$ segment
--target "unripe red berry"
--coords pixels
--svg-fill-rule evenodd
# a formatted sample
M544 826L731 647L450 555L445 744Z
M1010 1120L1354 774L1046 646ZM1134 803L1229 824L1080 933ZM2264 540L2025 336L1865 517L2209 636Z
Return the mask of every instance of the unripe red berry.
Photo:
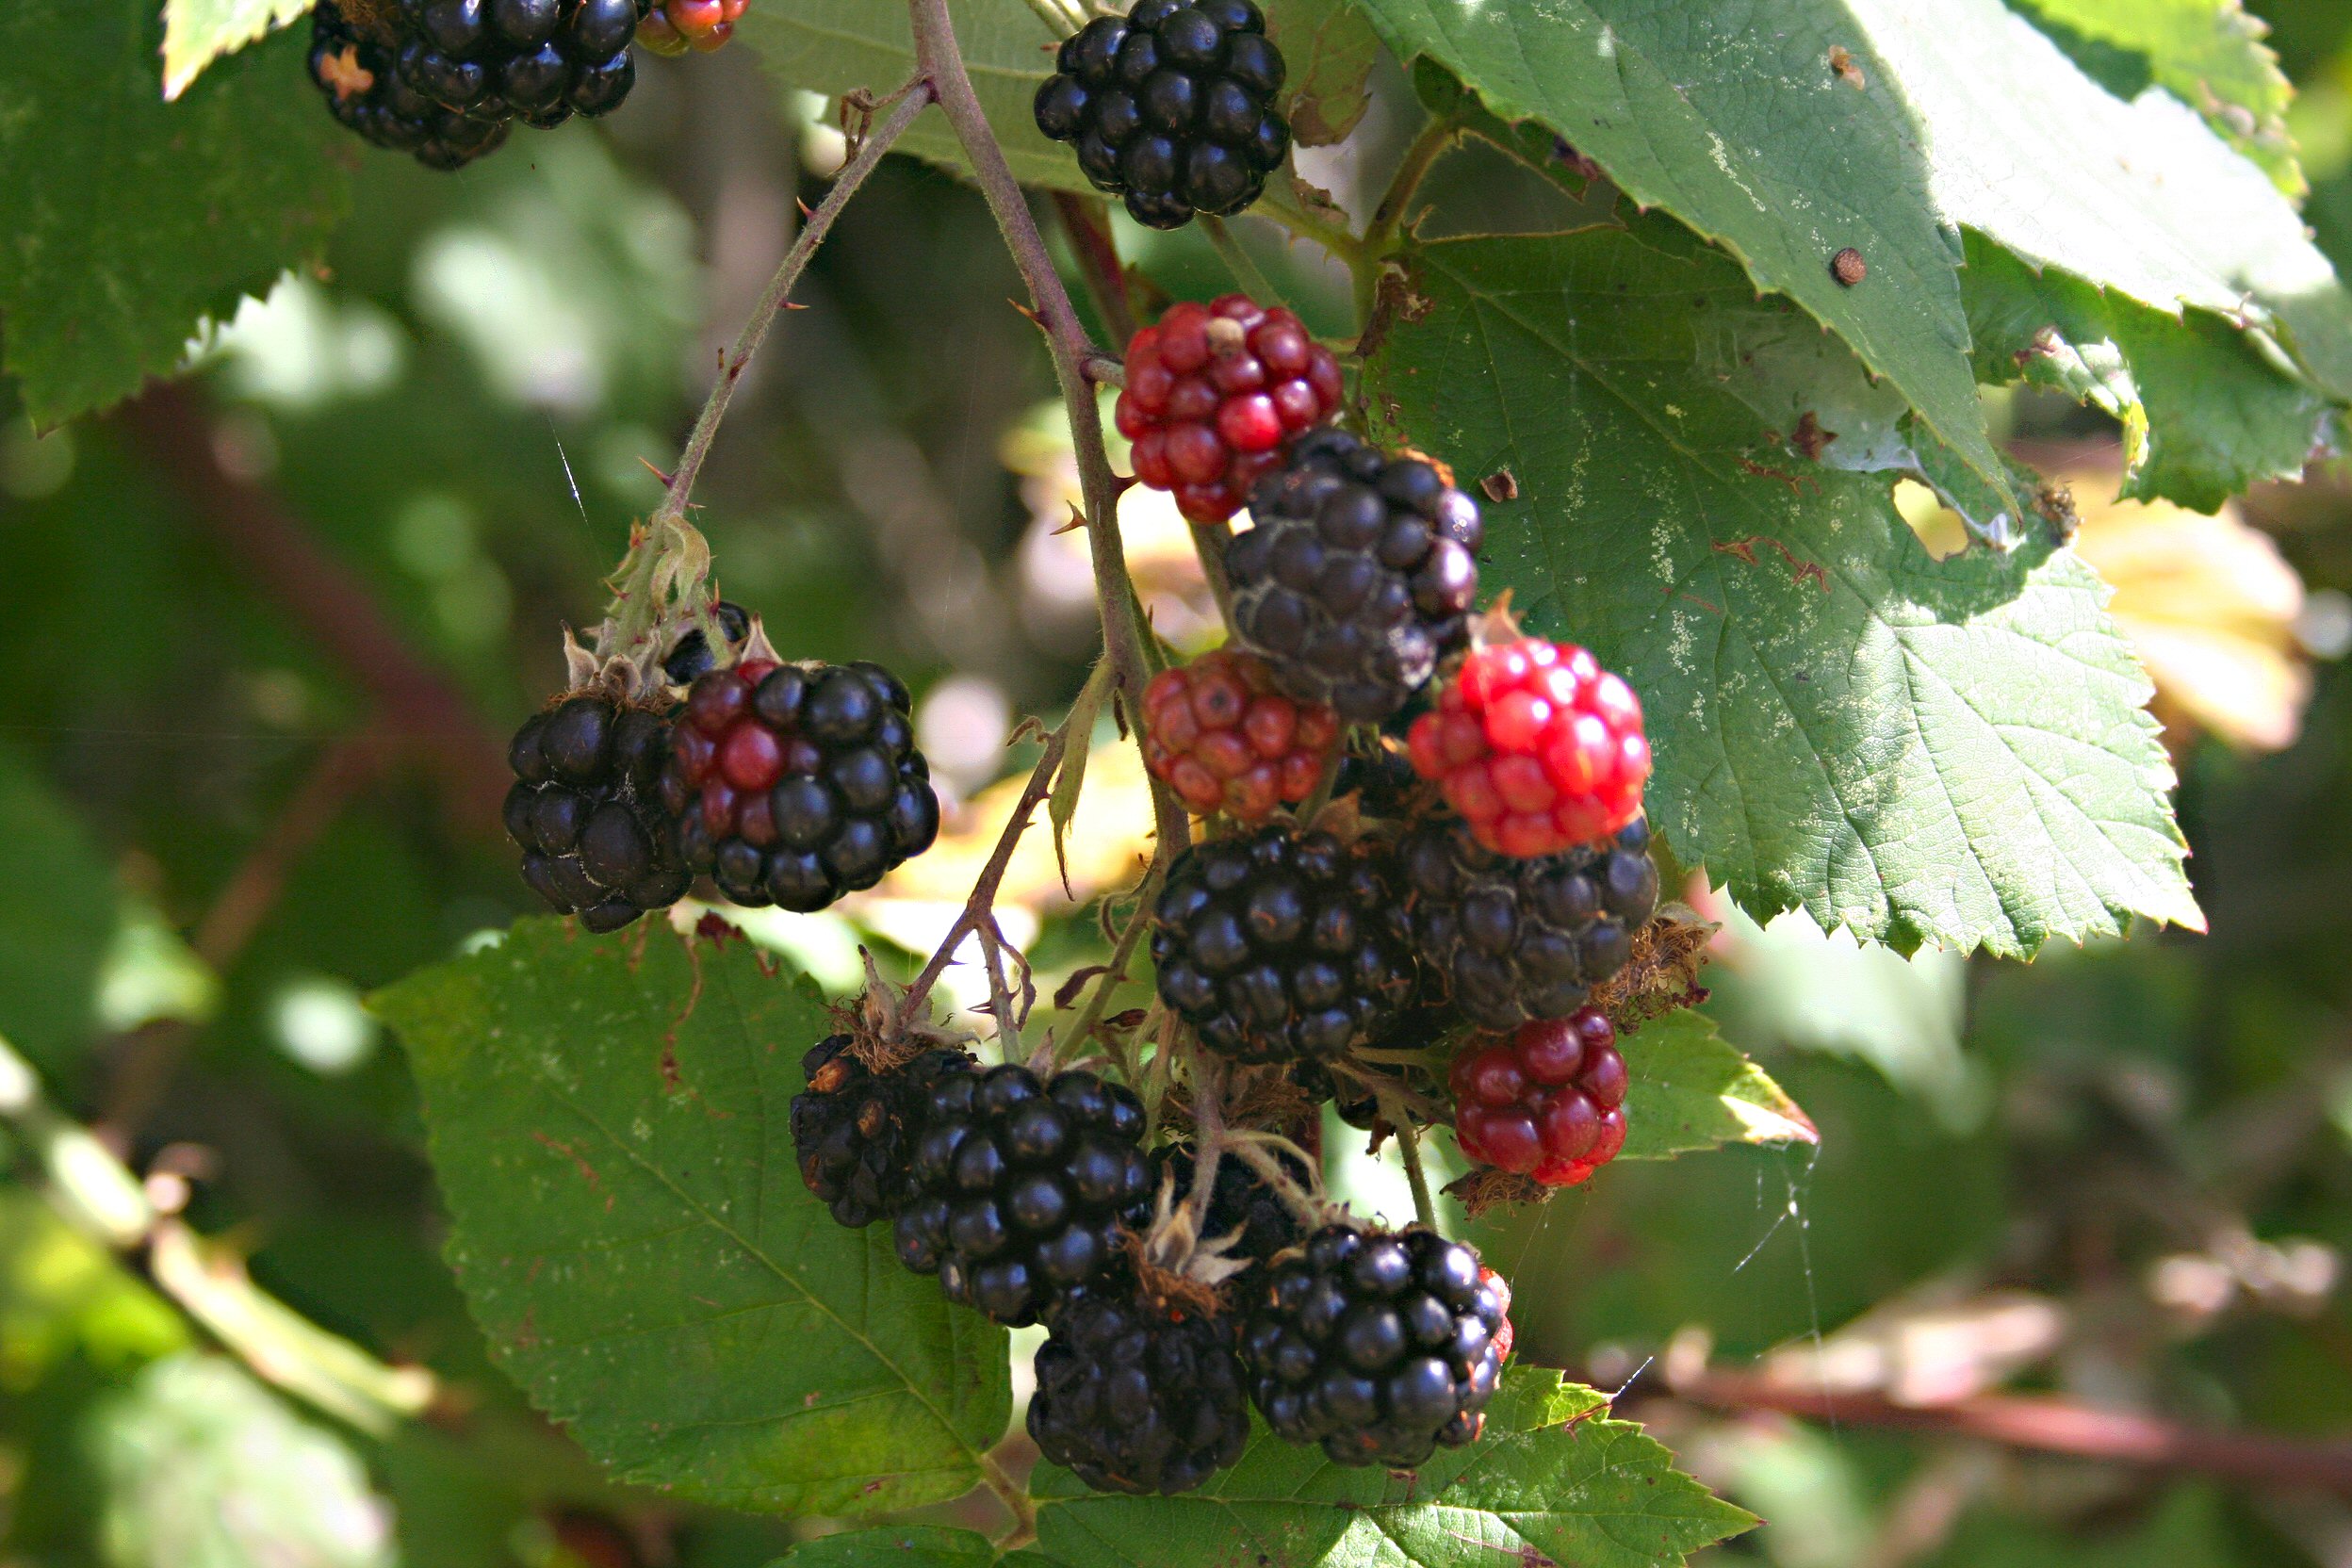
M1172 306L1156 325L1137 332L1127 348L1125 386L1116 404L1116 424L1134 444L1133 463L1137 479L1148 487L1172 492L1185 516L1205 523L1223 522L1243 505L1254 480L1276 466L1287 439L1330 418L1339 408L1343 387L1335 356L1312 339L1295 315L1283 308L1262 309L1244 295L1231 294L1205 304L1186 301Z
M1457 1141L1471 1160L1556 1187L1578 1184L1619 1153L1625 1140L1627 1073L1608 1018L1589 1006L1567 1018L1539 1020L1520 1025L1508 1038L1467 1050L1453 1063L1448 1081L1455 1098Z
M1413 721L1407 742L1414 771L1437 784L1482 845L1496 853L1524 858L1554 855L1608 837L1638 817L1652 761L1638 698L1623 678L1604 670L1586 649L1533 637L1476 648L1442 692L1436 709Z
M1296 804L1311 795L1339 741L1339 722L1329 708L1297 701L1278 692L1263 661L1237 650L1219 648L1186 664L1163 671L1145 688L1142 752L1151 773L1169 784L1191 812L1204 816L1220 810L1246 824L1263 821L1278 804Z

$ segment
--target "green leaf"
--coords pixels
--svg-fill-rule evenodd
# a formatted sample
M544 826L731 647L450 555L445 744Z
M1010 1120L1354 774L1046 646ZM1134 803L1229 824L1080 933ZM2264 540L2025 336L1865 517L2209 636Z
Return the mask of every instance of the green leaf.
M1281 105L1298 145L1312 147L1339 143L1350 133L1369 105L1365 83L1383 48L1376 32L1353 0L1274 0L1266 7L1269 35L1284 54L1288 78Z
M2090 74L2128 99L2153 83L2199 111L2217 135L2265 170L2281 191L2299 197L2307 188L2285 123L2294 90L2264 40L2269 26L2245 11L2238 0L2011 0ZM2117 80L2111 72L2129 70L2129 80Z
M1936 213L1917 133L1892 78L1843 5L1822 0L1745 0L1719 6L1659 6L1642 0L1569 0L1540 6L1465 0L1363 0L1375 24L1400 57L1433 56L1507 121L1540 120L1644 206L1661 206L1733 251L1760 286L1788 294L1837 331L1872 370L1889 379L1936 431L1996 490L2009 482L1985 431L1966 357L1968 340L1956 273L1957 245ZM1830 273L1831 256L1850 246L1865 253L1869 276L1859 286L1841 286ZM1832 72L1830 50L1844 49L1867 84L1857 90Z
M2037 270L2054 267L2170 315L2191 306L2271 332L2317 380L2337 396L2352 395L2352 305L2326 258L2306 236L2300 216L2266 175L2223 142L2194 111L2167 93L2145 93L2127 104L2089 77L2042 32L1995 0L1854 0L1853 12L1917 116L1936 205L1950 224L1971 229Z
M5 327L5 368L18 377L34 421L48 426L126 397L148 376L172 372L204 320L226 320L245 295L264 293L284 270L314 258L348 204L347 135L322 110L303 79L303 41L286 33L220 64L176 103L164 103L155 72L162 21L153 6L18 0L0 8L0 328Z
M1634 1425L1607 1418L1605 1397L1530 1366L1508 1373L1479 1441L1462 1449L1443 1449L1414 1476L1334 1466L1318 1450L1285 1445L1261 1426L1239 1463L1192 1494L1166 1500L1090 1494L1068 1473L1042 1466L1032 1486L1040 1497L1039 1544L1068 1568L1152 1568L1165 1563L1248 1563L1262 1568L1446 1568L1548 1560L1583 1568L1659 1568L1756 1523L1672 1466L1672 1455Z
M0 887L8 890L0 900L0 1037L11 1041L55 1083L71 1086L72 1070L93 1031L100 977L117 927L119 895L114 872L86 829L16 753L0 747Z
M1819 1143L1819 1133L1800 1107L1770 1076L1721 1037L1712 1019L1687 1007L1622 1033L1619 1044L1629 1072L1626 1110L1628 1135L1621 1158L1659 1160L1730 1144Z
M989 1540L972 1531L930 1526L899 1526L830 1535L796 1546L772 1568L988 1568L998 1560Z
M1740 397L1747 344L1786 340L1789 307L1757 300L1737 268L1658 221L1639 229L1435 241L1406 253L1408 299L1366 368L1371 406L1405 440L1475 475L1511 468L1518 498L1491 508L1486 585L1511 588L1537 629L1586 643L1642 693L1657 760L1648 811L1675 849L1760 918L1803 904L1820 924L1911 949L1926 942L2025 956L2050 938L2112 933L2132 913L2200 927L2167 794L2174 776L2144 706L2151 691L2088 567L2039 536L2007 558L1980 550L1935 562L1892 509L1886 478L1808 463Z
M813 987L777 974L748 943L684 939L653 923L602 940L546 919L520 922L502 945L412 976L375 1000L407 1042L422 1096L433 1162L454 1219L449 1253L498 1362L590 1451L629 1480L729 1507L856 1516L960 1495L978 1482L980 1455L1004 1433L1010 1402L1006 1335L895 1263L886 1226L846 1231L807 1191L798 1175L787 1116L803 1053L830 1028Z
M154 1364L125 1391L92 1411L89 1440L106 1494L99 1531L109 1568L266 1568L291 1562L313 1568L389 1568L395 1561L389 1509L370 1489L365 1468L347 1445L328 1429L297 1418L231 1361L191 1351Z
M266 36L270 31L310 12L316 0L166 0L163 87L166 99L177 99L208 64Z
M2193 308L2177 317L2094 288L2055 269L2037 275L2022 262L1971 233L1966 287L1981 380L1993 384L2021 378L2102 408L2121 421L2125 433L2125 495L2165 498L2208 514L2259 480L2297 477L2332 420L2329 401L2297 376L2283 373L2265 334L2244 332L2211 312Z

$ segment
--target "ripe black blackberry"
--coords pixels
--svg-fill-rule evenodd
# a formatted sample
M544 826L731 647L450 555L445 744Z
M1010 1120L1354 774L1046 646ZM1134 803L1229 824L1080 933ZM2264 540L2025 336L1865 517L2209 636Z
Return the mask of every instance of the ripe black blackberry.
M663 672L670 684L686 687L719 663L702 629L691 628L680 636L662 662ZM715 606L714 614L723 637L730 650L739 646L749 634L751 617L743 608L729 601L721 601Z
M1160 998L1192 1026L1204 1046L1238 1062L1330 1057L1378 1039L1394 1023L1414 987L1414 967L1400 906L1370 854L1343 846L1331 835L1278 825L1191 845L1175 861L1155 908L1152 947Z
M1115 1280L1081 1292L1060 1309L1035 1360L1037 1386L1027 1415L1027 1429L1046 1459L1070 1469L1095 1490L1143 1494L1176 1494L1191 1490L1239 1458L1250 1432L1243 1369L1233 1348L1235 1325L1220 1315L1175 1301L1155 1305L1123 1270Z
M418 89L397 69L399 43L355 26L334 0L320 0L314 13L308 72L335 120L375 146L411 154L429 167L451 171L498 149L509 136L507 123L470 118Z
M1295 1209L1279 1195L1258 1168L1228 1151L1218 1159L1204 1223L1198 1233L1202 1243L1232 1237L1232 1245L1224 1255L1233 1261L1264 1264L1305 1238L1305 1226ZM1155 1191L1163 1177L1171 1183L1172 1202L1180 1206L1188 1201L1198 1174L1198 1151L1191 1143L1179 1141L1153 1151ZM1292 1180L1304 1189L1313 1190L1312 1174L1293 1156L1278 1153L1277 1157Z
M1160 230L1180 227L1198 214L1237 213L1259 198L1267 175L1282 165L1290 145L1290 129L1272 103L1286 72L1281 54L1265 35L1265 19L1251 0L1138 0L1125 19L1099 16L1060 46L1056 73L1040 87L1033 106L1037 125L1051 139L1073 143L1081 169L1098 189L1123 196L1135 220Z
M808 1088L791 1101L791 1129L803 1182L844 1227L857 1228L896 1214L917 1195L912 1162L913 1150L925 1127L932 1090L949 1077L977 1071L977 1063L964 1052L943 1049L927 1051L890 1071L875 1073L850 1050L850 1036L836 1034L822 1040L805 1055L802 1066Z
M1463 645L1478 580L1475 557L1484 539L1477 505L1421 458L1386 456L1346 432L1325 427L1298 438L1283 467L1260 479L1250 499L1253 527L1233 536L1224 552L1239 640L1269 661L1281 688L1296 698L1331 705L1348 722L1377 723L1394 715L1432 675L1440 659Z
M679 846L691 869L710 872L722 894L737 904L809 911L826 907L848 891L873 887L888 871L931 845L940 819L926 760L915 746L907 689L880 665L781 664L762 659L704 673L693 682L662 784L663 803L679 817Z
M645 912L666 907L684 894L691 879L678 844L676 825L658 800L658 785L668 753L669 721L647 709L585 694L571 695L525 722L510 743L509 761L517 778L504 801L503 823L524 853L520 868L525 881L560 913L578 913L587 929L600 933L623 927Z
M1530 858L1506 857L1481 847L1462 820L1444 816L1416 825L1399 846L1396 858L1418 953L1456 1008L1475 1025L1503 1031L1533 1019L1564 1018L1582 1005L1590 988L1615 974L1630 959L1632 936L1655 914L1658 876L1647 854L1648 824L1639 818L1609 839L1558 855Z
M396 57L400 76L418 91L480 122L514 120L549 129L576 114L597 117L617 107L634 85L635 66L629 50L641 16L638 0L392 0L406 27Z
M894 1240L902 1263L918 1273L938 1273L948 1297L1011 1327L1035 1322L1070 1292L1100 1277L1119 1257L1121 1229L1146 1220L1153 1196L1151 1167L1139 1145L1145 1115L1133 1093L1084 1070L1064 1071L1044 1085L1024 1067L1007 1064L978 1074L948 1074L933 1085L911 1164L919 1194L897 1217Z
M1477 1438L1500 1377L1507 1308L1484 1280L1476 1250L1416 1227L1396 1234L1331 1224L1275 1264L1243 1331L1242 1350L1253 1401L1277 1434L1293 1443L1318 1444L1334 1463L1412 1468L1427 1461L1438 1446L1460 1446Z

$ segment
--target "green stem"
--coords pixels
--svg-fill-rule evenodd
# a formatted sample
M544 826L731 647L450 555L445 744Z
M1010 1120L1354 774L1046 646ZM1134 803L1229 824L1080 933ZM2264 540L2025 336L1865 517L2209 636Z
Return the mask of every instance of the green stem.
M1424 1167L1417 1131L1409 1116L1396 1120L1396 1129L1399 1150L1413 1195L1417 1219L1421 1224L1433 1230L1436 1226L1435 1211Z
M890 117L869 132L857 153L837 174L832 188L808 219L720 367L720 374L697 419L662 504L655 515L655 523L683 520L694 483L714 440L736 386L808 264L842 210L892 145L937 95L931 84L919 79L903 90Z
M1201 216L1196 222L1243 291L1261 303L1283 302L1283 297L1258 265L1240 244L1222 219L1212 216Z
M1448 119L1435 119L1426 125L1407 150L1397 171L1370 220L1364 239L1364 249L1377 255L1391 248L1401 225L1408 204L1428 172L1462 133L1460 124Z

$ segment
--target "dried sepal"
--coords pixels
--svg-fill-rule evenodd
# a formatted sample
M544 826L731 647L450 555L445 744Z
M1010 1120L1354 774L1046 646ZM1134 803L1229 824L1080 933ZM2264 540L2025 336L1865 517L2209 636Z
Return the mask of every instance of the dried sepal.
M860 947L868 985L858 995L830 1008L837 1029L849 1037L849 1052L876 1075L892 1071L928 1050L942 1048L961 1050L972 1043L972 1034L944 1026L931 1017L927 1006L921 1009L922 1017L908 1017L907 989L881 977L870 950Z
M1477 1218L1496 1206L1517 1207L1547 1201L1556 1190L1535 1181L1531 1176L1517 1174L1481 1166L1441 1189L1461 1203L1468 1217Z
M1710 942L1719 926L1702 920L1686 906L1671 905L1631 936L1632 956L1621 971L1591 990L1589 1004L1604 1012L1616 1026L1628 1032L1647 1021L1703 1003L1709 993L1698 981L1698 974L1708 959Z

